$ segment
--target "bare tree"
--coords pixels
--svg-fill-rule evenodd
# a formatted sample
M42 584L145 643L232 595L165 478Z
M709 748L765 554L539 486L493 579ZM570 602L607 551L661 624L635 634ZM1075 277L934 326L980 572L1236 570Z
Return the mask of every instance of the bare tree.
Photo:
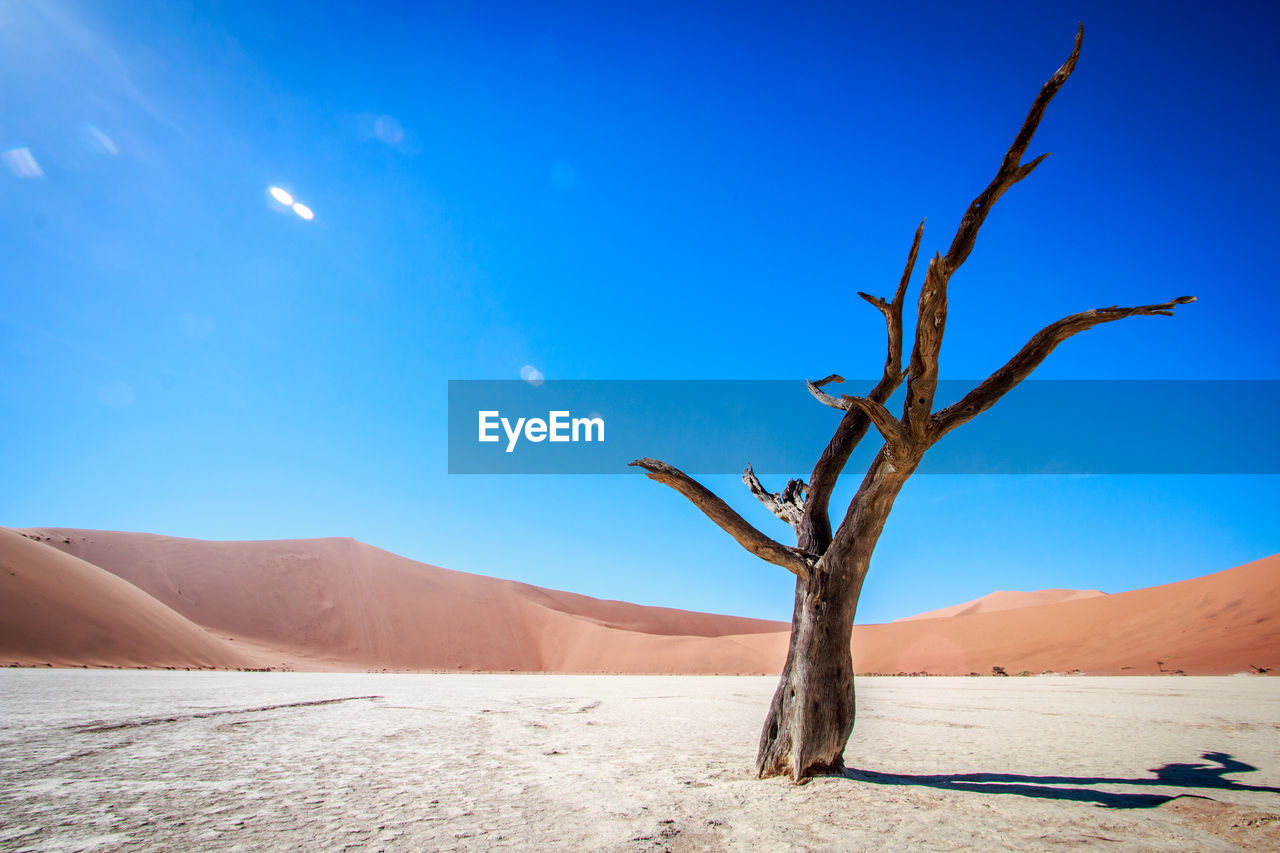
M1066 317L1038 331L1018 353L955 404L934 411L939 354L945 328L948 282L968 257L991 207L1008 189L1028 176L1048 155L1021 162L1046 108L1076 67L1084 32L1079 28L1070 57L1042 87L993 180L970 204L945 255L936 254L929 262L920 292L914 343L906 372L902 367L904 300L923 234L923 221L916 231L899 284L890 300L858 293L884 315L887 328L887 355L881 379L865 397L829 395L823 387L844 381L838 374L807 383L810 391L821 402L844 413L835 432L817 462L807 483L792 479L780 493L769 493L749 466L742 477L748 488L774 515L794 528L798 545L789 547L760 532L709 490L673 466L648 457L629 464L645 469L648 477L678 490L748 551L797 575L789 650L781 679L771 704L760 741L756 770L761 777L789 774L794 780L843 770L843 752L856 718L850 638L855 611L874 548L897 496L929 448L943 436L990 408L1028 375L1065 339L1097 325L1139 315L1172 315L1175 306L1195 300L1184 296L1161 304L1093 309ZM834 534L828 514L830 495L852 452L872 426L884 440ZM901 417L896 417L884 405L905 379L907 388Z

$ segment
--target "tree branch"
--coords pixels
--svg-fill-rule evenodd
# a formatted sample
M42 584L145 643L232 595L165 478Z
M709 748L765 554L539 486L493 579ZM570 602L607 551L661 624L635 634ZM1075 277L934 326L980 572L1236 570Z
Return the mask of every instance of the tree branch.
M843 382L842 378L834 374L821 381L807 384L812 395L827 405L847 411L817 462L810 478L804 516L798 528L800 547L811 553L823 553L830 542L831 532L828 510L830 495L846 463L867 432L871 422L865 412L858 408L852 408L818 389L829 381ZM913 272L925 224L923 219L916 230L906 263L893 299L889 302L860 293L862 297L873 304L885 315L887 331L886 360L881 379L868 395L868 399L881 403L886 402L902 383L902 315L906 291Z
M716 495L678 469L656 459L645 458L633 461L628 465L643 468L649 478L669 486L679 492L692 502L709 518L729 534L748 551L767 561L783 567L802 578L809 578L814 560L796 548L786 546L770 538L751 525Z
M910 434L918 435L930 415L938 381L938 357L944 332L948 306L946 293L950 275L946 268L946 262L938 253L929 262L918 300L918 313L914 345L908 369L907 391L902 420Z
M840 398L847 406L859 409L869 418L885 440L886 444L893 446L902 444L906 439L906 432L903 426L888 410L883 404L871 399L844 395Z
M953 271L963 264L973 248L979 230L994 203L1009 188L1029 175L1049 154L1042 155L1023 166L1021 161L1049 104L1071 75L1076 66L1082 45L1083 29L1082 23L1078 28L1073 49L1068 58L1043 86L1033 103L1015 139L1003 158L996 176L984 191L974 199L962 219L956 235L945 257L948 269Z
M903 310L906 291L913 272L922 238L925 222L923 218L916 231L906 264L897 289L891 302L859 291L859 296L879 309L885 317L887 330L887 354L881 381L869 396L881 402L885 402L902 381Z
M963 216L946 256L937 255L932 259L919 298L916 336L909 368L908 391L902 420L912 437L924 442L930 427L930 418L938 380L938 358L945 328L949 279L965 261L973 249L979 231L993 205L1009 188L1029 175L1048 155L1042 155L1023 165L1021 161L1049 104L1074 71L1082 45L1083 29L1080 25L1069 57L1042 87L1012 144L1002 160L996 176L984 190L973 200Z
M832 408L843 410L847 411L849 407L841 403L839 399L821 390L821 386L830 382L842 383L844 380L839 375L833 374L824 379L815 381L807 381L806 384L809 391L818 401Z
M804 493L807 486L799 479L790 479L781 494L767 492L749 464L743 473L742 480L754 496L779 519L793 526L798 524L803 515Z
M1112 322L1134 316L1172 316L1176 306L1196 301L1194 296L1183 296L1165 303L1133 307L1114 307L1090 310L1069 316L1046 327L1036 334L1017 354L959 401L935 413L931 419L932 442L990 408L1000 399L1033 372L1058 345L1074 335L1100 324Z

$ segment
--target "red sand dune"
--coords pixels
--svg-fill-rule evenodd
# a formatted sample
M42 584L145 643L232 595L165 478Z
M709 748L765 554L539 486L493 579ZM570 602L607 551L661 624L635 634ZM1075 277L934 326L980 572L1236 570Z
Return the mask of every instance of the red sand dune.
M194 623L127 582L94 565L0 527L0 662L47 663L55 665L190 667L234 668L248 665L247 659Z
M990 673L993 666L1003 666L1009 673L1080 670L1093 674L1145 674L1181 670L1189 674L1227 674L1251 671L1251 667L1280 668L1280 554L1226 571L1156 587L1051 604L945 618L856 627L854 647L855 667L860 672Z
M97 565L267 665L309 669L364 669L625 672L767 672L780 667L785 645L778 651L780 623L612 602L422 564L350 539L214 542L144 534L46 528L26 531L51 545Z
M16 593L0 599L0 660L58 664L172 665L176 649L190 649L192 665L289 667L316 670L368 669L692 673L778 672L787 648L786 624L612 602L424 565L350 539L214 542L142 534L46 528L26 531L41 544L0 528L0 558L21 570L6 580ZM1279 555L1234 569L1175 584L1110 595L1090 591L1048 590L1035 593L1003 593L893 623L855 627L855 667L858 672L988 673L997 665L1011 673L1079 670L1094 674L1140 674L1179 670L1192 674L1224 674L1280 665L1280 559ZM38 577L77 566L71 594ZM110 588L132 603L127 608L97 592L106 577L123 585ZM88 634L80 625L99 625Z
M898 619L892 621L900 622L968 615L1041 605L1101 596L1106 594L1096 590L1043 589L1029 592L1015 591L996 591L974 600Z

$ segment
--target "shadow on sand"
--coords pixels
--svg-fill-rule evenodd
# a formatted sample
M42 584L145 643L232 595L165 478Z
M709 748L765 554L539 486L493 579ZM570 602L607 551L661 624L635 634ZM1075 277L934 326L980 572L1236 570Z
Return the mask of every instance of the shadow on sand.
M991 794L1008 794L1044 799L1092 802L1107 808L1127 809L1156 807L1184 794L1132 793L1114 793L1086 787L1058 787L1054 786L1134 785L1170 788L1201 789L1192 793L1203 796L1203 791L1217 790L1259 792L1280 794L1280 788L1245 784L1226 778L1227 774L1250 772L1259 769L1226 753L1206 752L1201 757L1213 763L1173 763L1151 770L1153 777L1139 778L1040 776L990 773L922 775L891 774L847 768L843 777L856 781L880 785L913 786Z

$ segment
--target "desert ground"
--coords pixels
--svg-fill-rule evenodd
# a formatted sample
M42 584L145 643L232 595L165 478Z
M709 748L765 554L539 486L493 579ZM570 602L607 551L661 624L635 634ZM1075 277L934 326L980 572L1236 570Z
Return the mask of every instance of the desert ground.
M0 848L7 850L623 850L1056 850L1098 846L1121 851L1280 850L1280 680L1258 677L861 678L858 682L860 709L845 776L801 784L752 778L754 748L774 677L175 672L10 669L0 671Z

